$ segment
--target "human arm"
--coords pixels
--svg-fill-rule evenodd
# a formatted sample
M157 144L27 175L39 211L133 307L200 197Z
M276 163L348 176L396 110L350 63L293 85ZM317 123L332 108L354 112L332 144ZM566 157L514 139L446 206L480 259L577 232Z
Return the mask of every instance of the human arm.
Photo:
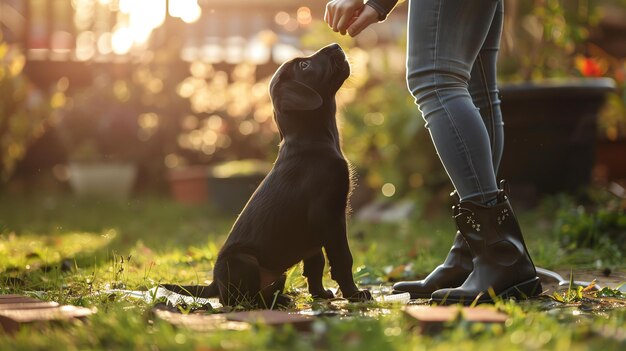
M394 8L397 4L399 0L367 0L366 4L374 9L378 12L379 16L378 21L384 21L388 15Z

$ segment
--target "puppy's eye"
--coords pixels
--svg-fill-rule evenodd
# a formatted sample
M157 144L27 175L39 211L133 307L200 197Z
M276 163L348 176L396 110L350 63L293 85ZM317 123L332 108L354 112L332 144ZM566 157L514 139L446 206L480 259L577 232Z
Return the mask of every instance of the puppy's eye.
M299 68L304 71L305 70L307 70L311 66L309 61L303 61L299 62Z

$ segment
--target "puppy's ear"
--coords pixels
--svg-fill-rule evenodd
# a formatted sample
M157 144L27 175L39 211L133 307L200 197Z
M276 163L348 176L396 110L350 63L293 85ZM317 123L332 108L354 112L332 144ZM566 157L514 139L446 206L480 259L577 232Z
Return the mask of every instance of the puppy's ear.
M281 111L296 110L314 110L320 107L323 103L323 99L315 90L308 86L299 82L291 80L293 81L286 81L279 85L278 90L279 94L278 99L278 104Z

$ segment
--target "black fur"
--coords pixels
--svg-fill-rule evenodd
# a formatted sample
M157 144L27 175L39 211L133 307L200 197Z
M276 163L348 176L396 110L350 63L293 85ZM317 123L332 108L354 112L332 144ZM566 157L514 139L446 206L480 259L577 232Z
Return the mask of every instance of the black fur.
M346 214L350 183L350 170L341 150L338 130L335 115L336 111L335 94L351 72L343 50L335 43L306 58L297 58L285 63L277 71L270 82L270 93L274 108L275 120L279 128L281 140L278 156L273 168L256 190L239 216L218 256L214 269L214 280L209 289L210 294L218 295L224 305L234 305L247 302L264 307L288 303L289 299L282 294L286 270L300 261L304 261L304 275L307 279L310 293L317 298L333 298L333 293L322 286L322 278L325 262L323 248L326 253L331 269L331 276L338 283L343 296L351 300L370 300L372 295L366 290L358 290L352 278L352 259L346 235Z

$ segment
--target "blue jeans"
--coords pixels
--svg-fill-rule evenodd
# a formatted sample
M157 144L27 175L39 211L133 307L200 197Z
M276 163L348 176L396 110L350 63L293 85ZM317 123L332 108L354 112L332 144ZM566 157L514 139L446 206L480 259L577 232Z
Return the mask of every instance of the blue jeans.
M407 84L423 116L438 154L450 178L462 201L472 201L485 204L496 198L497 188L496 175L503 149L503 124L496 80L496 62L502 28L503 12L502 0L410 0L408 20Z

